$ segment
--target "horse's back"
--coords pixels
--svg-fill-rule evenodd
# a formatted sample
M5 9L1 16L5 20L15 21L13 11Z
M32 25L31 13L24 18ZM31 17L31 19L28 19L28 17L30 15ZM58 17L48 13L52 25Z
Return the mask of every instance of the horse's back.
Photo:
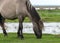
M19 15L21 14L19 13L26 13L26 8L25 1L27 0L4 0L0 7L0 11L3 17L8 18L15 18Z

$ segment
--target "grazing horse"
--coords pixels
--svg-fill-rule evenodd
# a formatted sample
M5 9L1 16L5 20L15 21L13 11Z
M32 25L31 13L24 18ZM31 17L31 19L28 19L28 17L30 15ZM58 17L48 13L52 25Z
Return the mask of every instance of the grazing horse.
M40 39L42 37L42 33L43 23L40 17L35 9L31 4L29 0L2 0L0 4L0 25L2 28L3 32L6 37L7 33L4 26L5 19L9 19L12 20L18 18L19 22L19 26L17 34L18 34L18 38L19 36L22 40L24 38L23 35L23 31L22 33L23 28L23 24L22 24L25 18L26 17L30 17L28 18L32 21L33 25L33 29L35 34L38 39Z

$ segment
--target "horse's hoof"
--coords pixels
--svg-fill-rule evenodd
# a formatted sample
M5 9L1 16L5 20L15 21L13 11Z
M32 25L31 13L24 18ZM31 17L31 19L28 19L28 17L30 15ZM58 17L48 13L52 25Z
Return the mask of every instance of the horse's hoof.
M43 37L37 37L37 39L41 39Z
M4 36L8 36L6 32L5 31Z
M21 40L25 39L23 38L25 37L21 37Z
M18 39L19 37L22 41L24 38L25 37L18 36Z
M36 39L40 39L42 38L38 38Z
M4 35L4 37L5 37L9 35Z
M24 40L24 38L19 38L22 40Z

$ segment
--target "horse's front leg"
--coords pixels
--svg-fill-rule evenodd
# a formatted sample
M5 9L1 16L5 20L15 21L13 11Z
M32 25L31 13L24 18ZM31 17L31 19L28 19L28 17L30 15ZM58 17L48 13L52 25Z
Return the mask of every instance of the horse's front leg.
M23 31L22 33L23 28L23 24L22 24L24 20L24 17L20 16L19 17L19 28L17 33L19 38L23 39L24 38L23 35Z

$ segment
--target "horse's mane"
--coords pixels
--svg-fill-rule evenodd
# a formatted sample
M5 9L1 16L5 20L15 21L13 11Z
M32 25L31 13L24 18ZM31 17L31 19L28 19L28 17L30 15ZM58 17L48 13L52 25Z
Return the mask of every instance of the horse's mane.
M32 5L29 0L27 0L26 4L28 12L30 13L32 17L36 19L38 22L40 19L40 17L35 9Z

